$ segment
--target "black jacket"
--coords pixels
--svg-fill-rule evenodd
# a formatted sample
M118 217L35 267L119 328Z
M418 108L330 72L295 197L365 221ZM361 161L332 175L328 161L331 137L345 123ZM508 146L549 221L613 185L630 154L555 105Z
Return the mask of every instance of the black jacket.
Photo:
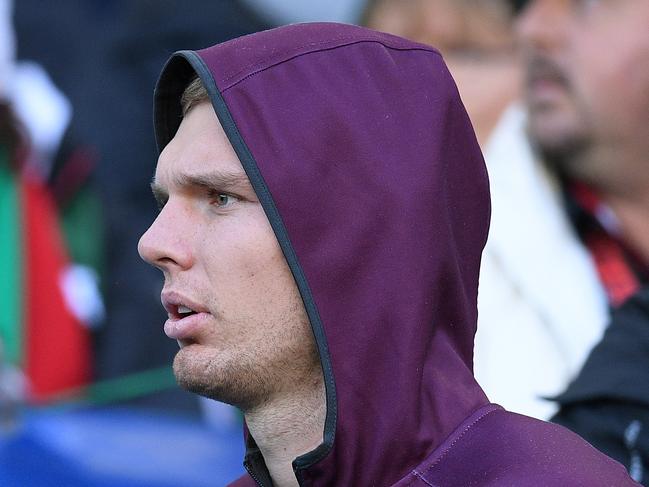
M552 420L578 433L597 448L625 465L635 480L649 486L649 377L649 288L645 287L613 313L611 323L602 340L593 350L578 377L557 400L562 408Z

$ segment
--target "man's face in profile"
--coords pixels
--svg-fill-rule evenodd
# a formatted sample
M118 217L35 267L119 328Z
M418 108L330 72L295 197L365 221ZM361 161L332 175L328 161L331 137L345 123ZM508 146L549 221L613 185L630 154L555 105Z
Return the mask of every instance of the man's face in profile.
M527 70L526 98L529 114L529 126L532 138L544 152L564 156L590 148L595 144L607 145L623 143L625 137L636 137L646 124L649 111L649 3L645 0L531 0L519 21L518 28ZM577 166L572 171L581 171Z
M163 271L165 283L161 298L169 316L164 328L169 337L178 340L181 347L174 361L174 371L180 384L189 390L239 407L246 410L287 391L321 371L312 333L296 285L261 205L210 104L203 102L193 107L184 118L176 135L160 155L152 188L161 208L160 214L139 242L138 249L142 258Z

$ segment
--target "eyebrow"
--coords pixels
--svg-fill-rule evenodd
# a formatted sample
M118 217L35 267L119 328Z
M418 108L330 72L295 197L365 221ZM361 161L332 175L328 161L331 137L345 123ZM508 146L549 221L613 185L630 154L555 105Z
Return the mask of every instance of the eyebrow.
M193 188L201 188L215 191L232 192L241 192L252 191L252 187L246 174L242 172L216 171L202 174L180 174L174 177L172 182L173 186L190 189ZM151 183L151 187L154 197L159 204L164 204L167 200L169 195L167 189L156 181L155 176Z

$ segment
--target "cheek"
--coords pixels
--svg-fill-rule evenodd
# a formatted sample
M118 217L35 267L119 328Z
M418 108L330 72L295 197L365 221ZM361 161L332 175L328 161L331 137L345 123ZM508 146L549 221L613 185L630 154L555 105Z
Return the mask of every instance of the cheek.
M600 70L593 75L593 86L588 94L599 121L603 124L622 134L635 132L639 126L645 125L649 112L649 45L643 53L634 48L634 52L630 52L617 58L618 63L603 64Z
M585 102L600 116L620 116L615 122L619 123L624 121L623 111L630 109L636 111L639 104L647 105L649 98L649 39L647 28L649 17L646 13L641 15L628 9L609 19L597 18L591 22L575 28L571 42L573 49L569 60L579 93Z
M646 111L649 106L649 27L646 36L639 42L631 55L626 60L625 65L621 67L621 77L627 80L627 86L630 93L633 98L631 102L644 109L643 118L645 124L649 116L649 111Z
M244 224L240 220L218 221L218 230L214 225L205 227L198 251L200 260L204 262L203 269L216 306L221 313L231 316L257 313L260 308L268 308L270 303L279 299L279 293L286 288L287 279L292 280L288 267L274 235L264 216L263 220L255 218Z

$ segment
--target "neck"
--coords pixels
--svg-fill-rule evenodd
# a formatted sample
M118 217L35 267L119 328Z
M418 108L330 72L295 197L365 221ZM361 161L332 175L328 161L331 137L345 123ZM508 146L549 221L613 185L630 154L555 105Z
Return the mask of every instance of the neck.
M277 487L297 486L298 483L292 468L292 461L297 457L314 449L322 443L326 410L325 389L320 370L319 376L303 390L295 391L270 400L244 413L248 428L261 452L274 484Z
M630 247L645 263L649 262L649 188L648 190L633 192L618 192L607 194L602 194L603 199L612 209L619 221L623 238Z

